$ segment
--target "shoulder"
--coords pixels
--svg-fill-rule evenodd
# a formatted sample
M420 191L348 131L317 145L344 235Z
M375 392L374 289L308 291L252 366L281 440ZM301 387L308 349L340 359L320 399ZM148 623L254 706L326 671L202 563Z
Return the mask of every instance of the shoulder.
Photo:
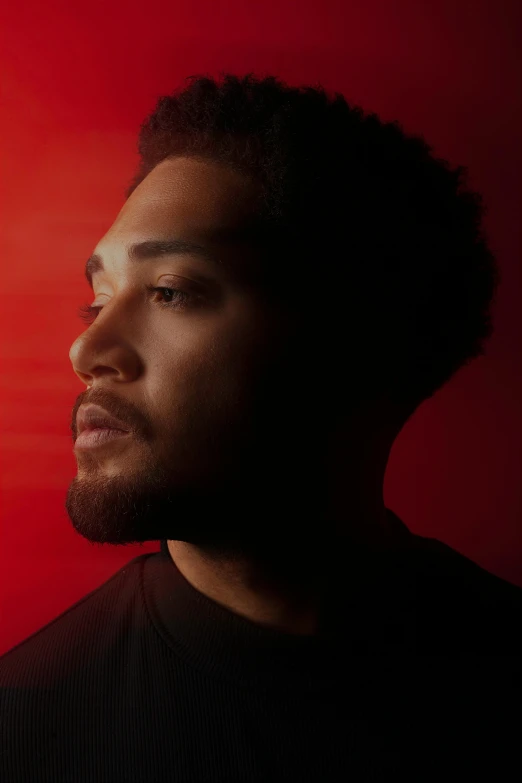
M426 626L425 632L432 638L438 632L441 645L448 647L456 646L471 653L510 655L522 652L522 640L520 620L522 613L522 588L515 585L491 573L461 553L439 540L412 534L409 550L410 561L414 575L417 609Z
M88 664L89 660L113 648L126 626L126 618L133 618L136 613L135 605L139 598L138 588L142 563L150 554L144 554L132 559L103 583L66 609L51 621L0 656L0 688L51 686L57 681L68 677Z

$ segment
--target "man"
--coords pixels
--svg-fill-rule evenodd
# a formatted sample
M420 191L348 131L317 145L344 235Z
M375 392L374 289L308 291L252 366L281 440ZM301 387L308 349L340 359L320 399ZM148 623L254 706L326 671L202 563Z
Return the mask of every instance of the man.
M520 589L490 574L440 542L414 535L383 502L384 473L392 444L411 414L469 360L481 354L490 331L489 308L499 278L495 262L481 235L479 197L458 190L462 169L452 170L420 140L317 89L293 89L272 78L226 76L222 83L199 76L184 91L161 99L140 133L141 165L118 216L89 259L86 271L95 298L80 313L90 324L70 348L72 367L85 387L73 408L71 426L78 471L67 492L66 507L76 532L95 545L125 545L160 539L161 552L135 557L113 577L1 658L2 722L0 769L2 781L218 781L439 779L446 774L498 773L513 751L512 715L517 705Z

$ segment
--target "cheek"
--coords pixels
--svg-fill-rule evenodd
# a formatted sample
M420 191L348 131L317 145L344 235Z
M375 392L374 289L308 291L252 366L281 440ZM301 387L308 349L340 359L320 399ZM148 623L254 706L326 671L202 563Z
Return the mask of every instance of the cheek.
M249 322L211 323L207 320L187 323L183 329L178 329L174 337L151 346L147 368L148 381L146 385L150 412L156 421L168 421L166 428L178 433L181 429L200 429L212 422L218 425L218 420L230 424L248 414L255 393L266 374L266 364L270 352L266 340L266 331L255 329Z

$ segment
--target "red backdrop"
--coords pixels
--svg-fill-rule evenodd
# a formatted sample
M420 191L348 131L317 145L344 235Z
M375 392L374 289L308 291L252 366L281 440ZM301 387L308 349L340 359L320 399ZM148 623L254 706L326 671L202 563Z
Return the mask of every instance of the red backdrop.
M137 160L135 149L138 127L159 96L175 89L185 76L204 71L217 75L219 71L273 73L293 84L319 82L388 120L399 119L407 130L425 135L439 156L470 166L470 184L482 192L489 210L484 223L504 275L495 310L496 331L484 356L463 370L410 420L393 447L385 482L385 500L414 532L439 538L494 573L522 585L521 532L520 204L521 198L520 5L514 0L393 0L313 0L215 3L211 0L130 2L59 3L27 1L4 6L2 35L1 244L1 595L0 652L5 651L54 618L136 555L159 548L154 541L142 548L93 547L73 531L64 509L65 493L76 467L68 425L73 404L84 387L72 371L67 352L82 326L75 309L89 298L82 265L116 215Z

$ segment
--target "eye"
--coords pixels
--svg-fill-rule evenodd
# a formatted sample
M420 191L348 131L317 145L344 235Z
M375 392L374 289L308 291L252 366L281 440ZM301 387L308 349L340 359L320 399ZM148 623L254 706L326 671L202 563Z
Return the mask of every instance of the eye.
M158 306L174 309L180 309L186 304L191 297L191 294L172 287L156 287L149 285L145 288L151 293L161 292L160 293L172 299L169 301L158 301ZM93 323L96 319L99 313L104 308L100 306L84 304L78 308L78 317L86 323L89 324ZM162 292L168 292L165 294Z
M98 312L102 308L90 305L86 303L79 307L78 312L78 317L86 323L90 324L94 321Z

